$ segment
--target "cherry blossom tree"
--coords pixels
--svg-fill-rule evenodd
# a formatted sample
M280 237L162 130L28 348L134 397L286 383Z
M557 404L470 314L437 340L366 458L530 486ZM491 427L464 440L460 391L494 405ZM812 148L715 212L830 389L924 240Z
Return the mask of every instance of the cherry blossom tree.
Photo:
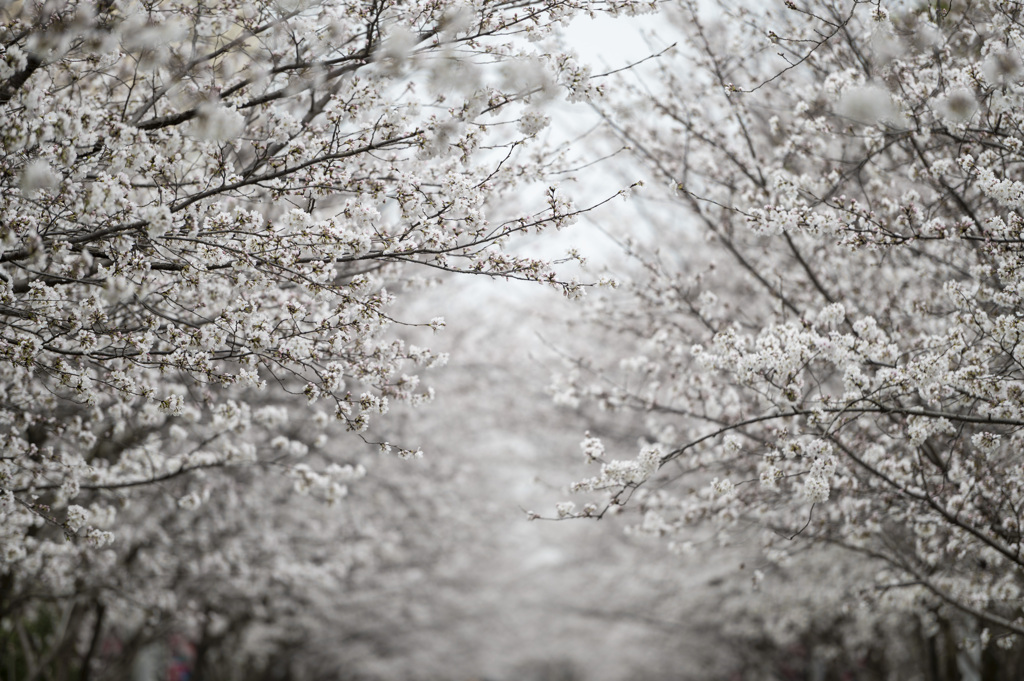
M653 181L649 231L622 235L637 276L593 307L590 318L630 350L613 364L595 356L579 358L553 389L560 401L643 415L639 456L625 459L595 433L583 440L584 453L600 470L574 487L591 498L559 506L559 515L598 517L624 508L639 512L638 530L665 537L678 551L706 556L713 546L761 536L770 562L754 576L755 583L788 565L798 599L831 608L832 623L852 619L862 602L876 622L887 614L915 619L925 641L948 629L950 645L971 647L957 663L1012 674L1020 657L1011 649L1023 633L1021 531L1024 480L1019 453L1024 431L1022 324L1021 173L1024 17L1020 4L985 0L967 3L845 1L777 3L765 8L722 2L708 12L685 0L673 5L681 44L642 75L624 74L602 114ZM799 554L813 546L845 554L856 568L823 578Z
M0 595L0 649L8 672L30 679L94 674L115 630L119 645L141 647L163 627L183 627L201 643L238 635L241 625L282 603L315 602L317 593L349 585L352 564L388 562L385 537L357 532L312 511L303 497L338 505L367 472L355 451L362 443L406 458L418 455L416 444L395 444L376 420L396 401L417 405L432 397L415 372L444 363L444 356L400 340L391 307L397 292L430 288L438 271L544 283L576 297L582 285L559 277L550 261L507 251L512 236L567 226L582 211L545 175L554 156L535 142L547 123L544 106L555 100L585 101L597 91L573 56L544 42L550 30L579 11L619 13L646 10L649 3L548 1L478 3L355 1L66 2L7 2L0 10ZM343 548L326 552L295 534L306 517Z

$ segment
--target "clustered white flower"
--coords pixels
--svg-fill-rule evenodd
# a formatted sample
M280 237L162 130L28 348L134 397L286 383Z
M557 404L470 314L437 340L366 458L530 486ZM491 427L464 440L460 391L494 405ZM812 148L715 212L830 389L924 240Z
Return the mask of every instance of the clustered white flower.
M720 52L714 27L689 15L683 29L697 58L655 65L654 92L626 81L607 88L609 119L676 206L648 251L640 237L626 243L627 254L640 265L632 283L594 303L591 321L620 342L622 361L609 361L596 382L575 367L597 365L578 359L556 385L561 403L637 412L638 432L660 434L664 452L652 470L631 461L610 460L598 476L576 484L580 492L604 491L608 507L636 507L639 527L662 533L675 548L694 546L695 526L713 522L725 538L741 518L765 526L769 560L792 565L792 552L776 548L798 539L856 549L890 571L869 597L885 612L910 612L915 618L932 609L999 629L1010 639L1024 634L1019 598L1003 588L1024 586L1020 506L1024 485L1018 450L1024 440L1024 250L1024 137L1024 90L1019 86L1024 32L1008 4L987 0L948 11L956 23L914 4L788 2L767 27L752 19L745 6L720 15L734 33ZM797 50L800 59L773 60L764 50L765 34L772 43ZM816 23L820 8L845 17L838 33ZM895 540L892 528L913 528L914 540Z
M415 2L382 6L336 2L70 2L14 4L0 11L0 403L0 575L29 613L42 584L57 598L73 592L111 604L104 624L146 612L147 627L200 615L205 608L177 584L201 563L228 582L242 572L258 586L260 572L318 572L322 558L275 543L269 508L299 494L337 505L367 473L351 449L362 442L405 459L423 455L417 446L376 440L395 404L425 405L434 396L416 372L444 365L448 356L406 343L394 332L396 295L433 285L437 270L537 282L576 295L586 284L561 277L550 260L509 250L511 236L568 226L581 211L549 178L539 133L549 122L543 107L556 98L579 100L597 94L585 67L546 45L523 43L522 31L541 38L580 10L634 11L644 3L527 2L525 6ZM549 200L521 201L523 186L542 180ZM443 332L444 317L426 315L420 325ZM351 445L338 441L344 430L356 432Z

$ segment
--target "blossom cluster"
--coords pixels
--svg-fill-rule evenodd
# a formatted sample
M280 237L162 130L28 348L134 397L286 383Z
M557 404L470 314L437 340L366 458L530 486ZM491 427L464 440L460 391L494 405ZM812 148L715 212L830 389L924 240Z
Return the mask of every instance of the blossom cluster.
M194 617L232 601L224 594L204 596L183 586L198 564L231 585L240 607L256 608L269 581L250 572L294 573L287 588L302 592L302 570L320 574L323 557L299 548L282 523L300 521L264 508L304 494L336 505L364 481L360 447L416 458L415 444L391 445L382 433L393 405L429 403L434 394L417 372L444 364L445 356L406 342L396 322L398 296L434 284L440 271L534 281L577 296L582 285L559 276L552 262L509 250L510 237L570 225L582 211L550 180L537 134L549 123L543 107L559 97L578 101L597 94L584 67L544 41L579 10L629 12L646 4L534 1L523 3L210 1L8 3L7 4L0 9L0 479L0 617L29 617L43 601L78 597L110 613L96 618L97 631L117 620L140 641L171 619ZM548 189L546 201L505 201L535 182ZM88 640L87 632L68 628L68 640ZM436 331L445 324L437 317L421 324Z
M950 619L967 618L1010 638L1024 634L1021 510L1024 476L1018 453L1024 438L1024 358L1021 313L1024 282L1022 150L1024 146L1024 27L1014 6L989 0L941 11L918 3L787 2L785 10L761 13L741 2L714 19L684 1L682 32L693 48L677 61L654 67L660 87L623 80L610 96L634 97L632 106L609 108L607 115L677 208L651 231L656 243L630 247L636 274L622 292L593 303L591 320L622 340L621 353L643 361L609 362L597 381L574 368L556 388L561 402L637 412L643 435L658 442L660 472L646 469L646 448L634 462L615 461L576 489L605 489L608 508L631 504L642 516L637 528L686 546L710 524L721 542L750 523L763 529L769 559L787 565L792 540L842 547L884 567L886 576L867 597L920 618L938 611Z

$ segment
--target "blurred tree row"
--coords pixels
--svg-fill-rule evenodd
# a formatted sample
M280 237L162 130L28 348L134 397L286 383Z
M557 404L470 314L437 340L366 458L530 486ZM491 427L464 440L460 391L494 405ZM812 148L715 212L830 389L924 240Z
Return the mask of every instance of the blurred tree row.
M863 0L662 3L655 58L598 76L552 36L576 14L631 15L656 8L645 2L131 2L68 2L7 2L0 11L0 676L12 679L97 679L172 673L197 678L448 678L484 672L514 677L869 679L1013 679L1021 676L1024 388L1024 177L1024 8L1004 0L945 3ZM645 189L611 213L608 277L576 272L594 232L548 233L580 218L610 225L592 209L640 179ZM539 296L522 303L435 287L448 274L509 286L534 282L577 300L596 282L620 281L566 307ZM560 100L591 104L603 132L560 145L548 126ZM447 363L432 337L458 309L465 317L439 400L417 373ZM532 316L565 367L551 382L533 357ZM583 430L582 468L554 452ZM566 258L524 255L547 240L571 244ZM562 629L524 634L547 612ZM599 655L580 643L607 626ZM548 516L603 523L523 523ZM577 208L571 194L603 197ZM546 382L554 405L537 396Z

